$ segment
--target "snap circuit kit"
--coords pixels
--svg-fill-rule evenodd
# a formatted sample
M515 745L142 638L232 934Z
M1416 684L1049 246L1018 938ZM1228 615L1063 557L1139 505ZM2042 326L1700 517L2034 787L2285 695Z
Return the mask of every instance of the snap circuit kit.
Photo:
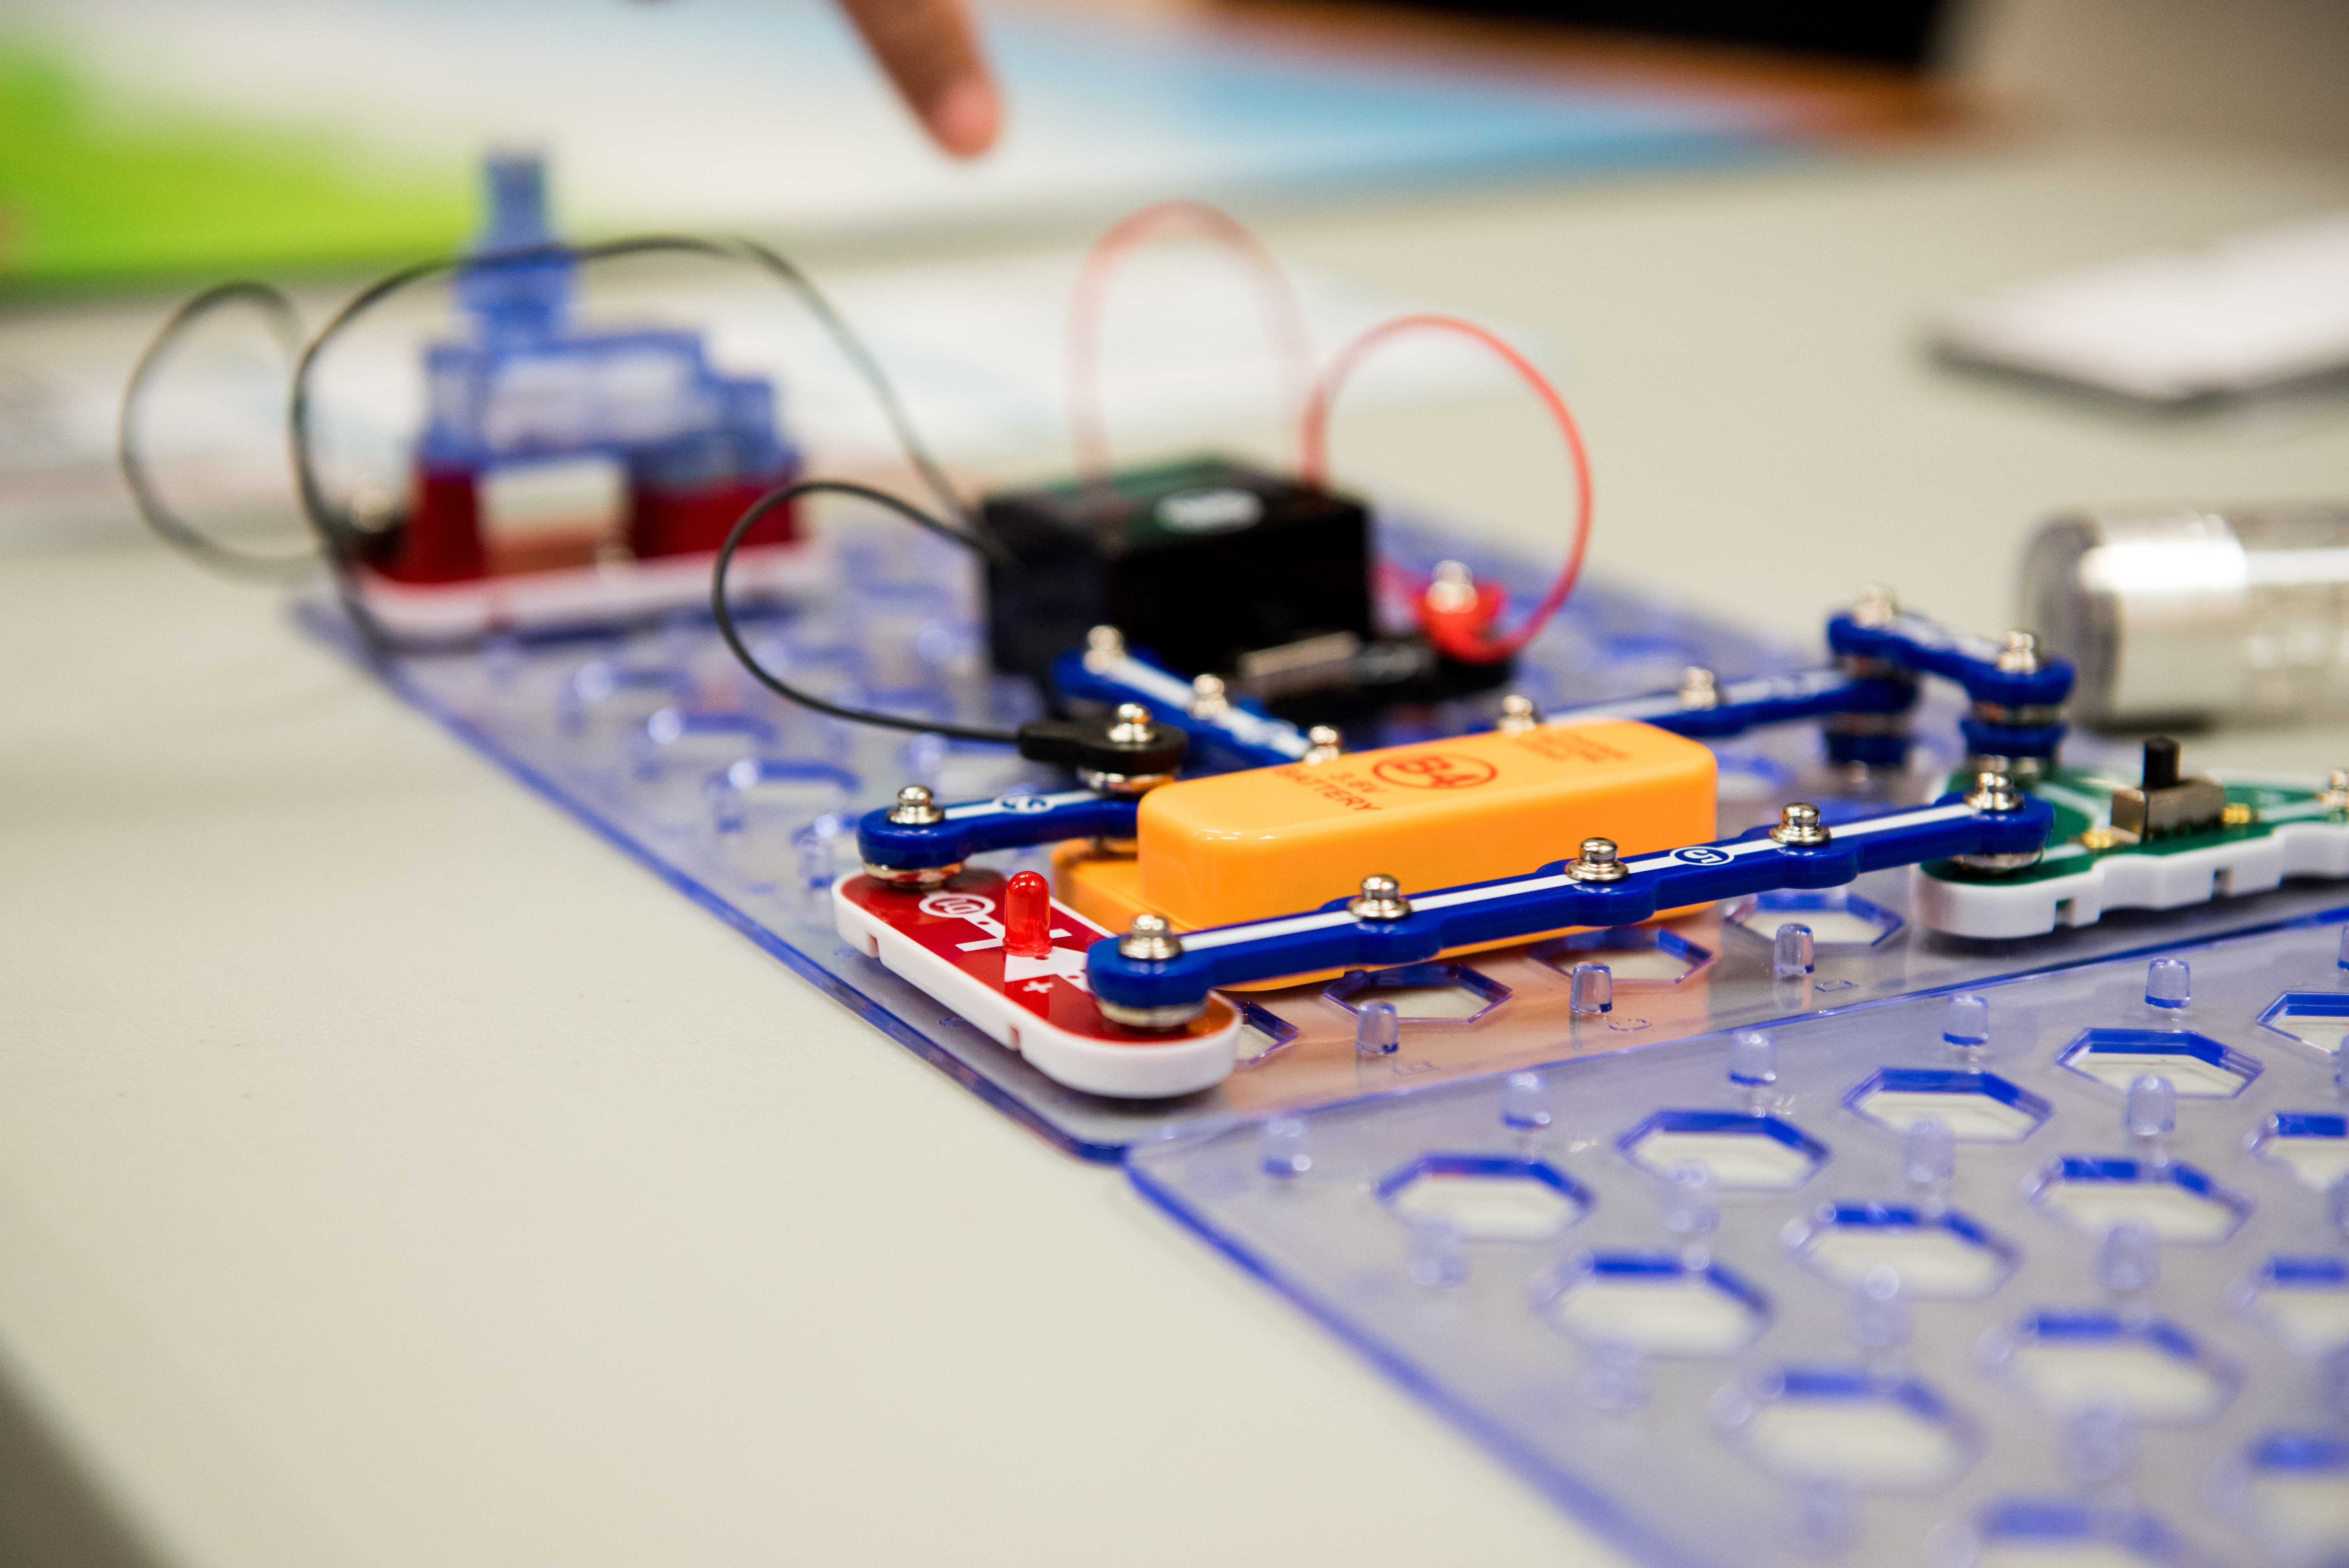
M1121 1162L1152 1201L1294 1301L1635 1558L1659 1563L2336 1563L2349 1558L2349 1216L2342 1039L2349 1028L2349 771L2296 779L2209 771L2172 738L2074 732L2069 713L2148 712L2147 622L2069 579L2082 550L2034 555L2029 595L2055 624L1981 636L1855 580L1811 651L1584 576L1593 466L1569 407L1517 345L1454 315L1402 316L1301 367L1296 466L1215 454L1118 468L1081 433L1073 472L972 499L921 442L877 363L802 273L758 246L667 236L573 247L551 236L536 164L501 161L481 244L366 290L300 347L289 400L298 490L327 570L295 603L307 625L532 789L993 1107L1079 1157ZM1329 470L1327 427L1356 366L1413 334L1467 339L1495 354L1551 414L1577 475L1558 564L1536 564L1345 490ZM831 330L905 442L916 500L872 473L823 478L789 433L786 366L728 366L690 327L590 320L578 290L597 265L677 255L772 277ZM327 452L320 377L357 324L429 286L450 305L413 332L424 416L370 468ZM1172 234L1225 242L1288 308L1262 249L1218 212L1175 203L1123 223L1087 263L1071 336L1081 355L1121 256ZM616 502L572 527L512 528L486 499L504 475L602 463ZM171 368L166 337L126 401L124 469L157 529L214 566L274 572L194 531L141 454L146 389ZM257 284L202 295L173 326L252 308L285 331L293 307Z

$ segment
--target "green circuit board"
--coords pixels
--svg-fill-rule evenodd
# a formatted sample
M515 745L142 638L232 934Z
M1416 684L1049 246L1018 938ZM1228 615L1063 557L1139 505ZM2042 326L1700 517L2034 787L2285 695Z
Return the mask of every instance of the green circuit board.
M2273 782L2221 779L2227 804L2226 819L2219 826L2138 841L2111 828L2111 802L2115 790L2135 789L2137 781L2101 769L2058 768L2028 787L2028 792L2048 802L2055 813L2044 859L2031 868L1996 874L1996 881L2013 885L2072 875L2097 861L2115 856L2174 854L2268 837L2284 823L2301 820L2349 820L2349 814L2327 803L2318 789ZM1982 881L1984 874L1944 861L1927 863L1925 873L1947 881ZM1947 788L1960 790L1971 786L1971 774L1953 773Z

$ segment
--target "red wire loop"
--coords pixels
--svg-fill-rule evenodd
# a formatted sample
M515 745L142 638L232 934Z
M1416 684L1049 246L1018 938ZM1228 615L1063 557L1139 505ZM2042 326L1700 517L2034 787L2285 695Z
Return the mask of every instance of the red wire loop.
M1216 207L1196 201L1178 200L1152 204L1124 217L1102 235L1085 257L1072 293L1068 339L1068 387L1070 428L1079 480L1089 487L1106 483L1112 469L1103 417L1100 373L1100 327L1102 305L1117 270L1132 253L1154 240L1187 232L1223 243L1254 276L1279 365L1284 415L1303 406L1315 358L1301 306L1280 266L1258 239L1240 222Z
M1431 638L1447 655L1471 663L1496 663L1521 651L1567 601L1578 582L1588 544L1593 510L1593 486L1588 457L1579 428L1563 397L1538 368L1496 334L1464 319L1439 314L1419 314L1394 318L1371 327L1351 341L1334 357L1306 404L1300 432L1300 470L1305 482L1321 488L1327 481L1327 424L1336 396L1352 372L1372 350L1400 335L1420 331L1441 331L1464 335L1494 352L1541 397L1565 438L1575 470L1577 499L1573 540L1567 561L1546 596L1516 631L1496 638L1490 634L1505 601L1487 585L1480 585L1474 603L1448 609L1422 599L1422 619Z

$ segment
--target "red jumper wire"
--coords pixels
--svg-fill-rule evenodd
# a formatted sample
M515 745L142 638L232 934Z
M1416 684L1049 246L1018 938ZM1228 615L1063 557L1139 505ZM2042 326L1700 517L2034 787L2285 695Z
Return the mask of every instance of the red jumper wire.
M1101 236L1084 259L1072 294L1069 330L1067 379L1071 433L1079 480L1089 487L1106 483L1112 470L1102 412L1100 376L1100 324L1105 294L1117 269L1133 251L1162 236L1188 232L1223 243L1254 276L1279 362L1284 412L1300 407L1311 373L1313 352L1300 306L1278 263L1247 228L1221 210L1195 201L1172 201L1150 205L1124 217Z
M1369 329L1340 351L1313 391L1303 415L1300 446L1302 478L1316 488L1327 483L1327 423L1331 406L1349 376L1371 350L1405 333L1433 330L1462 335L1493 351L1537 393L1555 419L1568 448L1576 476L1577 507L1573 538L1568 559L1547 595L1515 632L1494 637L1492 630L1506 601L1498 584L1479 584L1474 596L1443 592L1446 585L1438 582L1421 599L1421 615L1430 640L1446 655L1468 663L1497 663L1521 651L1566 602L1578 581L1588 543L1593 509L1592 473L1581 433L1565 400L1541 371L1495 333L1460 318L1435 313L1397 317Z

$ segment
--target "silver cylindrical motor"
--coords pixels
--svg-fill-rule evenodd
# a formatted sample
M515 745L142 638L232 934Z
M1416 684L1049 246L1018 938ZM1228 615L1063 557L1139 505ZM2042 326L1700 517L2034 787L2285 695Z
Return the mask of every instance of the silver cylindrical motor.
M2184 507L2099 510L2060 517L2044 526L2026 553L2020 587L2024 624L2034 626L2047 649L2074 660L2079 673L2072 710L2077 721L2104 727L2148 727L2240 718L2275 720L2349 712L2349 504L2323 503L2202 510Z

